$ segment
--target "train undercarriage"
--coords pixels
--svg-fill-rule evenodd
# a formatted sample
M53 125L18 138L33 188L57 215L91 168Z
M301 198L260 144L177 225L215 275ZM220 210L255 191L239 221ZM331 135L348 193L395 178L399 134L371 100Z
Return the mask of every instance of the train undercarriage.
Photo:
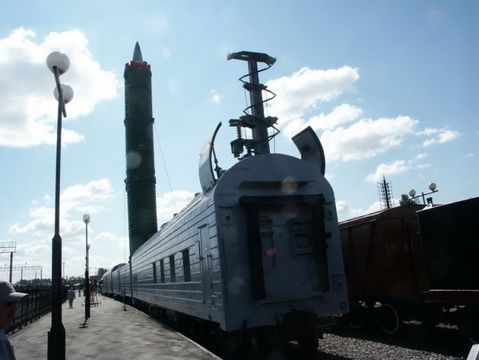
M414 304L390 300L387 302L356 302L351 304L351 311L345 318L349 327L355 330L363 329L364 327L371 326L378 328L384 333L391 336L400 332L405 324L413 322L421 325L424 331L433 331L435 327L447 327L455 329L462 335L476 342L479 342L479 307L476 305L437 303L428 303Z

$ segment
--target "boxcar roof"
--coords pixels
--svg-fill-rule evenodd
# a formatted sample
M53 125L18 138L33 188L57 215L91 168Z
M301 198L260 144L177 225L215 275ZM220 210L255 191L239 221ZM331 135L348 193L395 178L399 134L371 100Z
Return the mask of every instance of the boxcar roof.
M365 223L384 218L389 218L402 216L414 214L425 207L425 205L409 205L407 206L401 206L388 209L385 209L346 220L339 223L340 227L344 227L354 225L361 223Z

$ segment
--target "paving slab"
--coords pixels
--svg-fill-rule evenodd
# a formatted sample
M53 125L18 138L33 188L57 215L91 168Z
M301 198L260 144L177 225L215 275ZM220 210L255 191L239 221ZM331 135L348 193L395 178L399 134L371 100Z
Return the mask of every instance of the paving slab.
M73 309L69 309L67 301L62 308L62 320L66 334L66 360L87 359L144 360L156 359L173 360L179 359L196 360L221 359L200 346L172 329L134 308L109 298L99 296L99 305L91 307L91 316L87 323L87 327L83 328L85 310L83 304L83 298L74 300ZM46 315L35 322L26 326L10 336L11 340L15 347L17 360L46 359L47 355L48 332L51 327L51 315Z

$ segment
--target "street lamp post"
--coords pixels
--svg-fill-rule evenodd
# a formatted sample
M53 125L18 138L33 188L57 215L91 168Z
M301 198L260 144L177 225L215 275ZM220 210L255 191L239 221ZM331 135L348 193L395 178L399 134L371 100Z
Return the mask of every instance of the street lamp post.
M86 259L85 276L85 319L84 324L86 327L86 323L90 316L90 297L89 274L89 255L88 232L88 225L90 221L90 217L88 214L84 214L86 215L83 215L83 220L86 226L85 232L86 238L86 256L85 261Z
M411 198L411 200L415 200L417 198L422 197L423 205L426 205L426 200L425 196L437 192L437 185L433 182L428 185L430 192L427 193L421 192L421 194L417 195L415 189L411 189L408 194ZM427 202L432 204L432 197L427 199L428 200Z
M60 234L60 180L61 158L61 142L62 116L67 117L65 106L73 97L73 89L67 85L60 84L60 76L68 70L70 61L67 56L59 52L53 52L47 56L47 65L54 75L56 85L54 95L58 102L57 131L56 156L55 197L55 226L54 235L52 239L52 294L51 305L52 309L51 322L51 328L48 334L48 360L65 360L65 330L62 321L62 281L61 277L62 249L62 240Z

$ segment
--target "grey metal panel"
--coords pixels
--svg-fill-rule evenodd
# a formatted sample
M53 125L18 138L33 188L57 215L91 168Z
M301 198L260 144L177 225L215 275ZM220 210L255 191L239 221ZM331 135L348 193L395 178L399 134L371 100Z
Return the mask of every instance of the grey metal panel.
M132 257L133 271L138 276L135 297L143 301L198 317L223 323L224 315L222 309L223 300L220 267L218 266L211 268L211 273L202 273L199 249L200 239L200 228L206 226L208 230L208 242L211 246L209 252L208 260L213 264L220 264L217 240L215 208L208 197L201 194L194 199L190 205L167 224L152 238L145 243ZM170 256L174 256L175 281L154 282L152 263L164 259L165 280L171 280L169 270ZM191 281L184 281L182 252L188 249L191 274ZM204 293L205 289L201 281L207 275L213 280L208 297L205 299Z
M213 188L217 181L214 174L212 166L212 157L214 150L214 141L220 127L222 123L219 123L211 137L204 146L200 154L199 167L199 177L201 186L204 194L206 194L209 190Z
M215 184L216 182L213 171L211 163L211 153L212 139L210 139L204 146L200 154L199 167L199 177L202 190L205 195Z
M248 158L238 163L222 176L215 189L215 201L218 211L218 232L220 241L224 248L223 262L226 266L223 280L226 286L226 292L224 302L226 316L225 329L230 330L240 329L246 322L248 327L273 325L285 314L293 309L308 311L312 310L320 317L344 313L347 309L347 297L344 272L333 190L316 166L286 155L272 154ZM297 216L293 208L272 208L264 207L260 212L261 218L270 218L278 245L274 249L283 253L276 254L277 272L269 269L270 273L266 274L265 281L272 281L266 285L266 297L262 300L253 300L247 228L249 220L245 210L240 204L240 199L246 197L280 197L285 200L291 196L307 198L320 195L324 197L323 211L325 215L323 219L309 219L313 221L324 221L325 232L331 235L326 241L327 264L330 290L320 291L312 286L304 277L314 278L313 264L306 254L286 255L292 248L286 225L289 216L293 217ZM291 284L295 285L288 289Z
M319 139L313 129L309 126L291 138L297 147L301 155L301 159L307 162L309 162L318 167L323 175L325 174L325 157L323 148Z

